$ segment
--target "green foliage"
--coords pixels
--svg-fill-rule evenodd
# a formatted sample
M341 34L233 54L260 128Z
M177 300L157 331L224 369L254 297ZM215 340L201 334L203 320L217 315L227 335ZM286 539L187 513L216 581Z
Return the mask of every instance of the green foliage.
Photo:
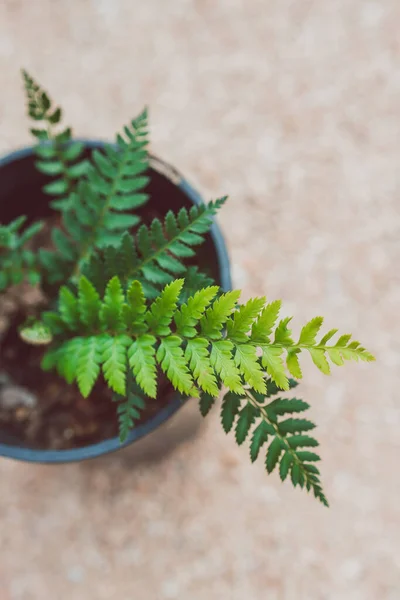
M308 404L298 399L277 398L268 402L269 396L262 396L247 389L243 395L234 395L229 391L225 396L222 404L221 415L222 423L226 432L230 431L236 422L235 431L237 444L242 444L252 431L250 446L250 456L252 463L259 457L261 450L265 447L265 467L269 474L279 466L280 479L283 481L290 475L293 485L313 491L315 497L328 507L328 503L322 488L318 470L313 463L320 460L318 454L307 449L318 447L318 442L312 437L304 433L313 429L315 425L306 419L280 418L291 414L303 412L309 408Z
M35 127L31 129L32 135L36 138L37 142L35 153L38 159L35 164L36 168L41 172L51 177L51 181L44 186L45 193L58 198L53 202L52 207L62 209L70 203L70 195L74 189L79 178L86 174L90 163L84 157L84 145L80 142L72 140L72 131L70 127L65 127L61 129L62 111L60 107L54 107L48 95L41 87L24 69L22 72L28 104L28 114L35 122Z
M368 361L374 358L357 342L350 342L349 336L341 337L334 346L322 346L317 343L315 334L302 333L297 345L288 335L287 320L281 320L275 331L274 340L268 344L253 341L253 323L264 317L264 299L251 300L242 306L237 306L239 292L228 292L217 297L218 288L214 286L200 290L184 304L177 307L184 280L177 279L166 286L157 299L147 306L142 286L135 280L125 292L119 278L115 275L108 283L102 299L84 275L79 279L77 295L65 286L61 288L57 312L46 313L46 322L54 339L66 331L86 336L86 347L90 349L90 374L84 375L84 362L77 369L77 381L83 394L88 395L102 366L110 387L121 394L125 388L124 374L128 364L137 382L148 396L154 397L156 393L156 369L158 364L176 389L186 395L198 396L198 389L216 397L222 384L238 395L244 394L246 385L262 395L267 393L266 374L282 389L287 390L290 386L281 354L286 350L301 352L305 348L314 357L315 352L330 356L333 349L335 359L339 356L341 361L359 359ZM281 423L282 431L289 431L298 425L305 431L306 424L295 419L290 419ZM115 378L110 376L111 366L115 373ZM107 353L113 349L112 357ZM62 353L62 345L57 352ZM108 361L108 367L103 366Z
M135 237L125 232L114 248L106 247L101 251L93 254L90 261L83 270L83 274L92 279L98 291L103 292L108 279L117 274L124 284L132 280L138 280L142 283L147 299L156 298L163 286L171 282L180 274L186 272L186 267L183 261L195 254L193 247L203 243L205 235L212 225L212 218L225 202L226 198L221 198L207 205L193 206L189 211L183 208L175 215L172 211L168 212L163 222L157 219L153 220L150 227L143 225L139 228ZM186 298L197 290L204 287L210 283L197 269L191 268L188 273Z
M88 167L85 174L68 197L68 202L63 203L62 230L55 228L52 235L55 251L44 250L39 254L50 284L77 278L83 268L98 249L104 249L104 260L106 264L106 270L102 270L103 265L91 266L85 273L90 276L96 286L96 273L107 274L107 280L116 274L122 278L128 268L129 252L127 245L132 242L128 239L120 244L124 232L137 225L141 219L131 212L146 202L148 197L143 191L149 180L146 172L148 168L147 140L147 112L145 111L132 121L129 127L124 127L124 136L118 134L116 147L106 146L103 151L97 149L93 153L93 161ZM119 249L119 254L112 249L116 244Z
M42 223L38 222L31 224L22 231L20 230L26 221L26 217L22 216L5 225L0 225L0 292L9 286L14 284L18 284L25 280L34 285L40 282L41 276L37 260L36 254L27 248L26 245L42 228Z
M21 338L29 344L48 345L42 361L43 370L55 369L70 384L76 382L83 396L89 396L100 377L109 386L116 401L121 443L126 441L130 431L150 400L156 397L159 377L165 377L183 397L198 397L201 415L208 415L222 389L221 421L225 433L234 430L237 445L249 441L252 463L264 454L267 473L278 470L282 482L290 477L293 485L312 490L316 498L327 506L316 465L318 442L310 434L316 426L302 415L310 406L301 399L281 397L281 393L295 387L302 376L299 356L307 352L316 366L323 374L330 374L331 365L341 365L350 360L371 362L375 358L347 333L332 341L338 330L332 329L320 338L323 317L315 317L305 324L296 342L291 330L291 317L280 318L281 300L266 303L266 297L257 297L239 305L240 291L222 292L209 276L185 262L195 256L225 198L174 213L170 210L163 220L156 218L145 226L134 211L146 204L149 166L147 109L117 135L116 143L94 151L90 160L85 159L84 145L72 139L71 128L61 126L62 112L30 75L23 71L29 115L36 122L32 132L38 142L35 149L37 169L50 178L43 191L56 198L50 206L60 211L60 226L51 230L52 249L30 250L28 242L42 228L39 222L22 229L26 217L20 217L8 225L0 225L0 290L26 279L33 284L40 283L48 296L51 309L43 312L40 319L30 318L19 330Z
M119 434L120 442L123 443L127 440L130 430L134 427L135 422L141 417L140 413L146 408L145 400L142 396L140 391L131 379L128 372L127 391L126 396L124 395L115 394L113 398L117 403L118 401L117 411L119 426Z

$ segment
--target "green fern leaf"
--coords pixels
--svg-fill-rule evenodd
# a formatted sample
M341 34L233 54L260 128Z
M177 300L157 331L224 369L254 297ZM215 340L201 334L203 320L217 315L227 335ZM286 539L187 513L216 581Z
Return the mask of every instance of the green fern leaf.
M221 340L212 343L212 347L210 357L210 362L213 368L222 381L224 385L228 387L231 391L237 394L243 393L243 387L239 370L234 362L232 353L233 345L229 340Z
M181 346L182 340L177 336L172 335L162 339L156 354L156 359L165 374L172 384L175 389L184 394L189 396L198 397L199 393L193 385L193 381L187 366L183 350Z
M230 431L232 427L236 417L240 409L242 398L238 395L231 392L227 392L224 397L221 409L221 419L223 428L226 434Z
M211 307L207 308L204 315L201 319L200 322L202 334L213 339L221 339L221 329L235 309L237 301L240 295L240 291L235 290L224 294L214 301Z
M209 413L215 402L216 398L207 393L201 391L200 395L199 406L201 415L204 417Z
M238 418L236 423L235 434L237 444L240 445L244 442L255 419L259 412L253 405L248 402L244 407L240 410Z
M156 371L155 348L156 338L151 335L145 334L138 337L132 344L128 350L129 365L138 384L149 397L155 398L157 393L157 378Z
M325 356L325 352L323 349L310 347L308 350L314 363L321 372L327 375L331 374L330 373L330 369L329 364Z
M235 347L235 363L248 385L258 392L262 393L266 393L266 386L262 371L256 352L256 347L244 344L237 344Z
M291 448L296 449L300 447L315 447L319 445L318 441L311 437L306 435L300 434L289 436L287 438L288 443Z
M285 346L289 346L294 343L291 337L291 331L288 327L289 322L292 320L292 317L288 317L281 320L278 325L275 331L274 344L281 344Z
M319 456L315 453L308 451L298 451L297 453L297 457L303 462L316 462L321 460Z
M285 368L281 357L283 350L283 348L272 346L274 345L263 345L262 348L263 353L262 356L262 364L270 376L282 390L288 390L289 386L288 379L285 373Z
M78 337L67 341L59 348L56 351L56 357L57 361L56 366L58 374L66 380L70 385L76 379L79 362L79 357L82 346L83 338Z
M255 319L257 318L265 303L266 297L258 298L251 299L245 304L241 306L234 312L233 317L227 321L227 329L228 337L238 342L243 342L247 340L247 335Z
M309 431L315 428L315 424L305 419L288 418L284 421L280 422L279 427L279 431L283 434L301 432Z
M125 323L128 329L132 329L134 333L143 333L143 329L145 329L144 323L146 310L146 300L144 295L143 288L139 281L133 281L130 285L127 291L127 303L123 308L123 314Z
M187 338L192 338L197 334L196 327L204 312L216 295L219 288L216 286L210 286L196 292L193 297L189 298L186 304L183 304L175 314L174 318L177 329L177 333Z
M286 361L287 367L291 375L301 380L302 376L302 372L297 355L300 351L297 349L293 350L288 350Z
M103 326L109 330L117 332L123 330L123 323L122 312L125 299L120 280L116 275L109 282L106 289L103 302L100 313L100 320Z
M97 379L100 371L100 365L102 358L102 347L103 339L99 336L92 336L81 339L80 347L77 359L76 376L79 389L82 395L86 397L90 394Z
M307 346L315 345L316 341L316 337L321 328L323 321L323 317L316 317L312 319L302 328L299 339L298 344L303 344Z
M266 409L269 414L271 412L275 415L279 416L287 414L297 413L302 412L310 408L310 405L302 400L295 398L290 399L282 398L278 398L267 405Z
M293 455L288 451L286 451L283 456L280 462L279 471L280 477L283 482L286 478L289 472L289 470L293 462Z
M281 440L277 436L272 442L268 448L266 459L266 468L269 474L273 471L278 463L281 454L284 448Z
M53 107L52 103L45 91L39 85L27 72L23 70L23 75L28 102L28 112L31 118L42 125L45 129L31 129L32 134L38 139L39 144L35 149L35 154L41 159L34 164L39 171L52 177L60 177L47 184L43 188L47 194L68 196L54 203L54 208L58 208L57 203L61 206L69 204L68 195L72 192L77 180L87 173L89 162L83 159L84 145L79 142L71 142L72 132L69 127L60 133L55 133L54 127L59 125L62 118L62 111L60 107Z
M263 344L269 343L270 339L269 338L277 319L281 308L281 300L271 302L265 307L252 327L252 331L251 338L253 342Z
M301 475L299 464L295 462L292 467L291 472L291 479L294 487L295 487L299 484Z
M165 287L161 294L152 304L146 316L146 320L149 327L155 334L164 336L170 333L169 323L170 324L174 315L179 297L184 281L183 279L177 279Z
M78 300L70 290L64 285L60 290L59 299L59 310L61 317L66 325L68 326L71 331L75 331L79 330L80 324L80 314Z
M263 444L267 443L268 439L270 435L275 435L275 431L272 425L262 420L253 432L250 449L250 453L251 461L254 462L258 457L261 448Z
M130 430L134 427L134 422L140 418L140 411L146 407L143 399L139 395L128 390L128 394L127 397L122 399L119 395L114 398L119 401L117 410L119 425L119 434L120 442L123 443L127 440Z
M101 302L100 297L93 285L86 277L82 276L79 281L78 286L78 308L81 322L88 327L89 330L95 330L99 325L99 315L101 307Z
M338 349L334 347L327 347L327 349L326 350L328 354L331 361L338 366L342 366L344 364L344 360L342 357L340 349Z
M326 333L321 339L318 345L321 346L325 346L328 341L338 332L338 329L332 329Z
M218 396L219 390L214 372L210 362L210 355L208 350L209 342L203 338L196 338L188 341L185 353L185 357L190 370L201 389L212 396Z
M102 366L105 379L111 389L121 395L125 395L126 391L127 356L127 348L131 342L131 339L126 335L120 335L115 337L109 336L105 336L102 346L102 356L101 360L103 364Z

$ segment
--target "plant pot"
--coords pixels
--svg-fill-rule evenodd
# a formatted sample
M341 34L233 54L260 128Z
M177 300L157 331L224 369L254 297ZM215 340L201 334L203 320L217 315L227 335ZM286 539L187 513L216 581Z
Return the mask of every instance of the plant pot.
M34 157L32 148L26 148L7 155L0 162L0 222L7 223L21 214L26 214L29 220L44 218L50 215L49 198L41 190L47 178L34 168ZM178 395L172 395L171 399L165 407L147 421L133 429L125 443L121 444L116 436L94 444L65 450L41 449L29 447L23 442L5 431L0 431L0 456L31 462L48 463L62 463L78 461L103 455L127 446L148 435L172 416L183 404ZM154 211L163 217L169 209L176 211L180 208L202 203L202 198L176 170L156 157L150 157L150 182L148 188L150 200L142 210L142 215ZM217 283L225 290L231 289L231 280L227 250L220 229L214 224L204 243L199 249L201 260L209 265L211 274ZM99 141L84 141L89 155L92 149L104 145Z

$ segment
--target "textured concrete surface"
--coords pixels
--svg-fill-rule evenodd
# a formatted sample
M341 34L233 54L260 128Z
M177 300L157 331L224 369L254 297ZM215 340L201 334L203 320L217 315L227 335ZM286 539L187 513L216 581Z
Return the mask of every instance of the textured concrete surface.
M63 105L78 134L108 138L146 103L151 107L153 150L179 168L209 197L229 192L231 202L219 218L230 247L236 284L245 287L245 295L267 293L270 298L283 297L287 313L296 314L295 327L314 314L324 314L328 326L352 331L379 359L373 366L348 365L327 379L307 363L301 395L311 403L321 443L323 479L332 507L327 511L308 496L266 475L262 464L250 465L247 453L222 432L216 412L202 425L193 412L183 414L158 437L158 446L128 450L91 463L53 468L1 461L0 600L109 600L113 598L219 600L394 600L400 599L400 483L399 479L400 289L400 5L398 0L173 0L70 0L0 1L0 151L6 151L29 142L18 69L23 66L31 70Z

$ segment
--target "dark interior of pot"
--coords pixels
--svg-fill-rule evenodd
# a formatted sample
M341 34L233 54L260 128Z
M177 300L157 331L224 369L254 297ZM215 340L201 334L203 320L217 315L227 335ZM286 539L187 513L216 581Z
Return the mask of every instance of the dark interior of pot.
M29 221L49 218L54 213L49 206L49 197L42 192L43 185L50 179L37 171L34 166L34 157L25 151L21 151L13 160L0 162L0 200L1 222L6 223L23 214L27 216ZM201 201L197 193L182 180L177 184L177 176L168 177L168 168L159 171L152 167L149 171L150 179L147 191L150 197L149 203L136 212L141 216L144 223L148 223L155 217L161 218L170 210L177 211L182 207L190 208L193 204ZM218 231L214 228L206 237L206 241L198 250L198 254L192 263L197 265L223 287L229 288L229 272L228 263L223 264L223 248L218 249L223 243ZM3 422L0 426L0 443L29 448L30 443L5 427ZM7 361L0 355L0 368L7 371ZM116 435L115 426L105 434L104 438L110 438ZM44 379L50 376L46 373L41 373L37 370L35 376ZM82 442L82 446L100 441L89 438L86 442ZM6 338L1 345L2 355L8 343ZM99 146L96 142L88 145L88 156L93 146ZM166 398L164 404L169 402L172 398ZM150 411L147 420L154 415Z

